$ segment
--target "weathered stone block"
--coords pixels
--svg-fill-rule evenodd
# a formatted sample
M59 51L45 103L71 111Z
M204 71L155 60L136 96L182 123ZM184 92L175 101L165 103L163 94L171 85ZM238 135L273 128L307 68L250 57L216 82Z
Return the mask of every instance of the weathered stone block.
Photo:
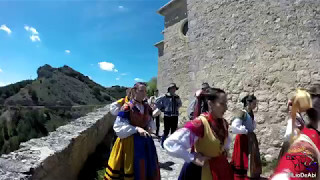
M78 174L86 161L89 155L94 152L98 144L102 142L108 132L112 127L115 117L109 113L109 104L103 108L99 109L94 112L73 121L69 124L60 127L55 131L50 133L49 136L31 140L21 144L21 148L7 155L2 155L0 159L0 179L26 179L49 180L59 179L64 180L72 180L78 179Z
M271 147L275 148L274 153L278 152L278 142L271 144L276 140L282 139L283 134L280 133L280 129L272 131L268 129L265 133L259 133L268 125L276 129L277 126L285 126L285 120L288 116L286 108L286 101L292 96L292 92L298 87L307 88L315 84L320 84L320 76L318 72L320 68L319 33L316 27L320 25L320 21L316 19L320 6L317 0L303 1L278 1L274 0L268 1L246 1L190 0L186 0L187 8L187 17L189 22L188 41L184 44L182 40L178 40L180 36L178 30L179 22L167 28L164 34L164 43L168 44L161 59L166 58L170 61L165 61L167 66L159 66L159 73L158 83L159 89L166 89L164 86L172 81L181 82L188 82L188 86L180 89L184 95L193 94L203 81L214 82L216 87L222 88L229 93L229 110L234 111L237 107L240 100L249 93L254 93L259 101L259 109L255 117L259 125L257 130L259 139L261 139L261 151L265 152ZM175 62L171 61L172 55L165 57L166 53L175 54ZM231 118L229 111L225 117ZM176 68L170 68L177 64Z

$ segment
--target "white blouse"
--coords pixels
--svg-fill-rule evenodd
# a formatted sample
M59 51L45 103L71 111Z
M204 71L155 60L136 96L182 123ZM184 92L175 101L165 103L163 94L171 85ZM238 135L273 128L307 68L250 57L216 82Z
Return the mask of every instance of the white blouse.
M285 141L289 141L291 132L292 132L292 119L290 118L287 122L286 133L285 131L284 139ZM302 126L303 126L303 124L299 124L301 123L297 120L295 121L296 125L296 128L298 128ZM298 113L296 113L296 119L302 119L301 115ZM297 135L297 129L294 129L294 135Z
M291 132L292 132L292 119L290 118L287 123L287 126L286 131L284 136L284 140L287 141L289 141ZM294 129L294 135L297 135L298 134L296 129Z
M178 158L184 159L184 161L189 162L193 161L194 159L194 153L190 153L190 150L192 146L196 143L199 138L198 136L197 136L187 128L181 128L175 132L164 141L164 147L169 155ZM224 146L225 150L228 150L230 146L231 140L229 134L227 138L227 142Z
M232 123L230 127L230 132L234 134L247 134L248 132L248 131L244 125L242 125L242 120L239 118L235 118Z
M110 111L112 115L117 116L120 110L121 106L117 101L115 102L113 102L110 106Z
M243 120L240 118L235 118L232 122L230 129L230 132L234 134L247 134L248 132L247 126L243 125ZM253 130L256 129L256 121L252 120L252 124ZM245 113L247 113L246 115L249 115L246 111Z
M114 124L113 128L115 132L120 139L123 139L128 137L136 133L137 133L137 127L130 124L129 120L127 118L123 118L118 116L117 117ZM150 127L152 132L154 132L156 129L156 125L152 118L151 119L151 115L149 121L148 125L148 129ZM144 112L144 106L141 104L137 104L135 105L139 110L142 115Z

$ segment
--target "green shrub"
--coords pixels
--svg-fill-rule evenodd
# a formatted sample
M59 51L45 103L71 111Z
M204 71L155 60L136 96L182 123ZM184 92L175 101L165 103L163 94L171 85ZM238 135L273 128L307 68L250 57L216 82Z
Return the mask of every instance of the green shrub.
M93 94L96 96L100 96L101 95L100 90L100 88L98 87L94 87L93 90Z
M52 79L49 81L51 84L55 84L57 81L58 80Z
M14 136L12 137L11 137L9 141L10 151L14 151L18 149L19 147L20 142L19 141L19 137L18 136Z
M148 85L147 89L147 93L149 97L154 95L155 91L157 88L157 79L158 78L154 77L148 82L147 83L147 87Z
M31 98L37 105L38 101L38 97L37 94L35 90L31 90Z
M106 95L103 96L106 101L111 101L111 100L110 96Z

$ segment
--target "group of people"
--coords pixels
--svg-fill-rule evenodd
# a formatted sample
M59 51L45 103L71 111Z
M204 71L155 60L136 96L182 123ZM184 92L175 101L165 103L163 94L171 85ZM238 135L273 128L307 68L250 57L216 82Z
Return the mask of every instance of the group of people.
M158 158L154 142L151 136L154 132L159 138L160 116L162 111L164 115L164 132L161 138L161 145L169 155L185 160L178 179L182 180L232 180L259 179L262 172L262 167L259 150L259 145L255 132L256 126L255 117L253 111L257 106L258 100L254 95L248 95L242 99L243 109L236 112L230 125L223 117L228 108L227 93L222 89L210 87L208 83L203 83L201 89L196 92L188 108L188 115L190 119L183 127L177 130L178 123L179 109L182 105L181 98L175 93L179 88L172 82L168 88L166 94L158 97L158 92L147 100L147 84L139 82L135 84L133 88L129 89L125 98L111 104L110 109L113 114L117 116L113 127L116 135L114 143L107 166L105 174L105 180L122 179L127 180L160 180L160 172ZM310 91L299 89L288 104L288 113L289 117L287 130L285 135L286 139L281 150L277 167L270 179L275 180L306 179L305 175L310 175L306 178L314 179L318 178L320 169L318 163L320 156L319 150L320 144L320 134L318 130L318 123L320 108L320 90L316 88ZM233 153L230 163L227 158L231 142L230 133L236 134ZM309 118L308 125L303 118L304 114Z

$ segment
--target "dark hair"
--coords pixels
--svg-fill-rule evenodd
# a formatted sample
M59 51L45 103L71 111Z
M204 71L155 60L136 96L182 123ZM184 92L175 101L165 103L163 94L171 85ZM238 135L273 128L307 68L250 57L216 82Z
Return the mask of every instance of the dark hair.
M135 88L135 89L140 85L148 86L147 85L147 84L143 82L139 82L135 83L135 84L133 88Z
M318 113L316 109L315 108L311 108L307 110L306 113L309 118L310 121L315 122L318 120Z
M252 94L253 95L248 95L244 97L241 101L244 105L244 107L249 106L247 105L255 100L257 100L257 98Z
M222 94L226 94L225 91L222 90L217 88L208 88L208 89L201 93L197 100L199 102L195 103L197 104L195 108L194 115L192 116L196 117L200 115L200 113L205 112L207 112L209 108L208 107L208 102L209 100L214 101L219 98L219 94L224 93Z
M312 101L312 108L311 108L306 112L310 120L310 121L314 122L318 121L319 116L320 112L320 87L319 85L315 85L309 89L310 94Z
M139 85L142 85L147 86L147 84L143 82L138 82L134 84L136 85L132 86L134 87L130 89L130 99L133 98L134 98L134 93L137 89Z
M313 95L314 96L319 96L320 92L320 85L313 85L308 91L311 96Z
M226 94L225 91L221 90L223 89L215 88L208 88L202 95L202 96L207 104L207 101L212 100L210 101L214 101L219 98L219 94L224 93L222 94Z

